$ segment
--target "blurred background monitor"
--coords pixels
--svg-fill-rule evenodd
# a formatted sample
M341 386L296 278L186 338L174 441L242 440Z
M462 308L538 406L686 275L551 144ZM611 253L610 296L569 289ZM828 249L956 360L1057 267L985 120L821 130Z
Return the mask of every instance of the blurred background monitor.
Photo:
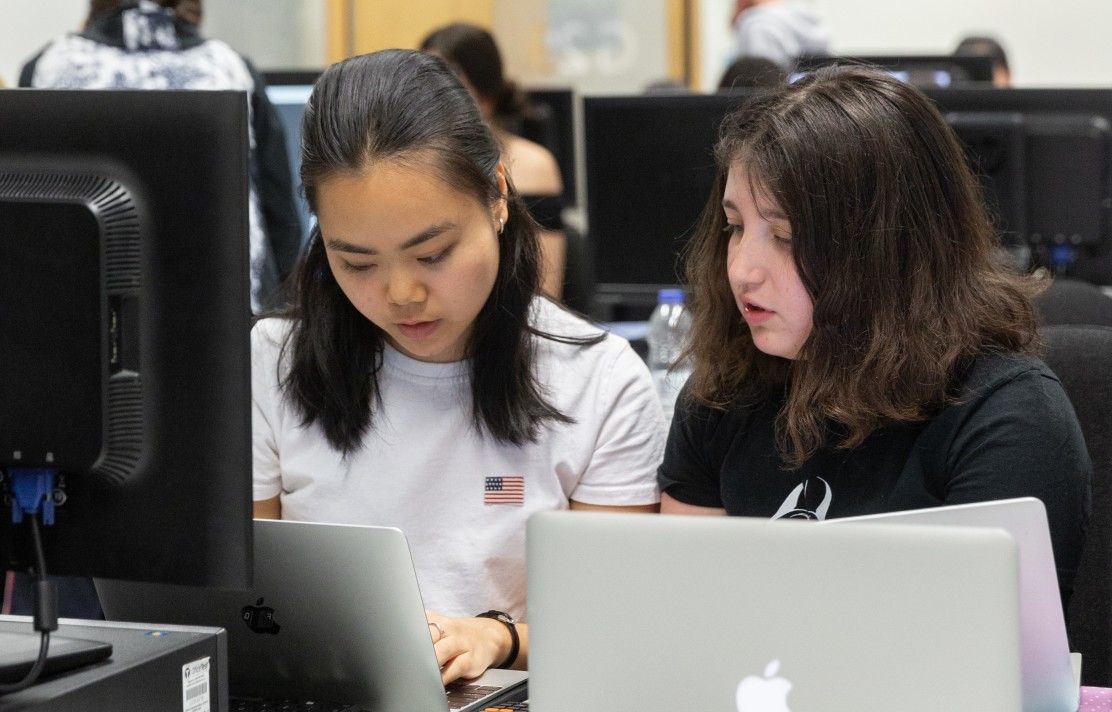
M526 113L519 126L510 127L514 132L549 149L555 157L563 179L565 204L571 207L577 203L575 159L576 141L574 106L575 96L571 89L532 89L526 91ZM305 107L311 95L313 86L322 71L312 70L273 70L262 72L267 86L267 96L276 109L284 131L295 192L295 201L303 231L303 242L308 239L314 220L300 188L301 125Z
M0 519L0 553L7 568L25 571L33 562L26 526L12 524L11 487L20 470L44 468L59 472L50 496L56 522L44 528L47 570L51 573L231 587L246 587L251 575L251 442L248 196L248 107L241 92L99 91L13 90L0 92L0 300L0 461L6 512Z
M996 174L984 181L998 192L988 200L1001 208L1002 224L1016 242L1029 246L1032 266L1046 266L1057 273L1100 284L1112 284L1112 229L1109 219L1112 208L1112 90L1092 89L956 89L927 91L945 115L962 119L956 125L959 136L968 139L970 123L978 114L984 122L1012 115L990 146L997 156L979 164L985 177L985 166L997 166ZM1020 149L1015 138L1016 121L1022 122L1023 145ZM1014 192L1022 181L1022 205L1014 199ZM1022 177L1001 178L1007 171L1022 171Z
M636 318L638 314L614 313L615 307L655 305L657 289L682 283L681 254L710 195L716 173L713 150L722 118L746 98L742 93L711 95L664 95L625 97L588 97L584 99L585 153L587 196L587 230L595 265L597 317L612 319Z
M993 77L992 59L984 56L926 55L856 55L843 56L800 57L796 62L795 73L804 73L833 64L844 65L865 64L875 66L886 71L902 81L918 86L944 88L974 85L991 85Z
M1047 267L1056 273L1104 285L1112 284L1112 130L1112 90L950 89L928 91L961 141L1000 232L1001 242L1024 267ZM642 318L658 288L682 283L680 256L708 198L714 175L713 149L720 120L745 97L731 94L714 96L666 95L631 97L589 97L584 100L588 235L596 281L593 315L603 319Z
M1023 260L1026 253L1026 214L1027 182L1026 153L1028 125L1023 114L1016 112L950 112L943 117L954 130L962 144L971 168L979 180L986 201L1006 246L1016 251L1019 259Z
M571 89L534 88L526 90L527 110L520 133L523 137L545 146L554 154L563 181L565 205L573 206L578 204L576 165L575 94Z
M310 97L314 83L321 73L321 70L274 70L263 72L267 96L277 113L284 131L288 157L294 191L294 199L302 231L302 243L307 242L314 220L301 190L300 173L301 125L305 107Z

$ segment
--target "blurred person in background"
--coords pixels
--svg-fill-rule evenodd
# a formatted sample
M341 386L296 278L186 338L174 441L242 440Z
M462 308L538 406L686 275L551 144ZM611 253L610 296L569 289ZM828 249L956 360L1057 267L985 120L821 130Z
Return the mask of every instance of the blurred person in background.
M736 43L736 57L761 57L771 60L786 70L790 70L799 56L820 56L829 54L830 31L823 19L802 0L736 0L732 22Z
M492 128L504 151L504 157L512 182L539 226L543 265L541 283L542 292L556 299L561 299L566 257L566 245L561 214L564 206L562 178L555 158L547 148L514 133L520 127L526 112L525 97L516 84L505 78L501 56L493 36L484 28L465 23L454 23L436 29L422 40L420 49L445 60L474 98L484 119Z
M992 61L993 77L993 86L1001 88L1011 87L1011 74L1006 52L1000 42L990 36L969 36L960 41L953 54L959 56L987 57Z
M299 254L301 230L296 210L283 129L274 108L265 94L265 83L250 61L219 40L203 38L198 29L203 15L202 0L91 0L83 31L58 36L23 66L18 84L23 87L71 89L240 90L249 93L251 121L250 214L251 302L256 314L279 303L279 285L292 270Z
M750 89L781 86L788 80L788 73L777 63L769 59L761 57L739 57L732 62L724 72L718 86L719 91L738 89Z

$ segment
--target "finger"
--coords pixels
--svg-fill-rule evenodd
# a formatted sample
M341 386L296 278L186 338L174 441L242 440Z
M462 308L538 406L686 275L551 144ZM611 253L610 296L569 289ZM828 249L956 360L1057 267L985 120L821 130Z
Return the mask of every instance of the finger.
M445 666L441 669L443 684L447 685L452 682L462 678L475 678L482 674L483 670L474 671L473 656L469 650L455 657Z
M448 636L449 623L447 618L432 611L426 609L425 612L427 622L430 628L430 635L434 644Z
M464 653L468 652L468 648L460 636L455 636L449 635L434 643L434 650L436 654L438 666L443 669L450 661Z

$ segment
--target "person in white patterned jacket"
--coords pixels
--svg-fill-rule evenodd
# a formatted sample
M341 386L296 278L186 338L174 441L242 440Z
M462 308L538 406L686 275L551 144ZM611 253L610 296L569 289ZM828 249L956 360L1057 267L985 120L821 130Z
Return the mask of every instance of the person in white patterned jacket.
M83 89L241 90L248 93L251 114L250 237L252 308L256 313L278 305L281 282L293 269L300 250L301 230L295 206L283 128L265 92L265 83L249 61L222 41L204 38L198 29L203 10L201 0L92 0L84 30L55 38L21 68L19 87Z

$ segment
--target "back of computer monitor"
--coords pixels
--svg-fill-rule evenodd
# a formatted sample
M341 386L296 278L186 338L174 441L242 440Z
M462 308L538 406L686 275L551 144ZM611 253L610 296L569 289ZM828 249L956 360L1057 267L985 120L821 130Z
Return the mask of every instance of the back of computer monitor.
M572 89L542 88L531 88L526 91L527 107L523 133L525 137L543 145L552 152L560 171L564 189L563 196L566 205L575 205L578 201L576 161L576 139L575 94Z
M726 95L684 95L588 98L584 99L588 234L595 261L596 300L620 303L655 302L657 289L683 283L681 256L708 201L717 173L714 152L720 122L730 110L740 105L748 95L740 92Z
M954 130L962 144L971 168L980 182L985 200L1006 245L1014 247L1027 242L1026 206L1027 198L1026 169L1027 123L1023 114L1016 112L953 112L945 115L946 121Z
M1103 283L1112 281L1112 224L1108 221L1112 206L1112 136L1108 128L1112 123L1112 89L958 89L926 91L944 114L1001 113L1022 113L1025 129L1025 225L1034 265L1051 267L1057 273Z
M1112 144L1112 126L1107 118L1085 113L1032 115L1028 120L1028 161L1032 169L1028 174L1027 210L1030 217L1030 239L1034 244L1065 245L1073 248L1100 244L1109 234L1108 226L1109 172Z
M796 72L806 72L832 65L866 65L879 68L908 83L922 87L944 87L990 85L993 79L992 59L986 56L924 55L902 54L898 55L856 55L834 56L811 56L798 58Z
M54 471L43 514L52 508L55 523L44 528L48 572L239 587L249 581L251 546L250 320L248 239L248 114L246 96L236 92L62 91L24 90L0 92L0 304L0 363L0 464L6 496L11 494L14 479L31 470ZM23 570L32 563L27 535L7 514L0 519L0 551L7 566Z

